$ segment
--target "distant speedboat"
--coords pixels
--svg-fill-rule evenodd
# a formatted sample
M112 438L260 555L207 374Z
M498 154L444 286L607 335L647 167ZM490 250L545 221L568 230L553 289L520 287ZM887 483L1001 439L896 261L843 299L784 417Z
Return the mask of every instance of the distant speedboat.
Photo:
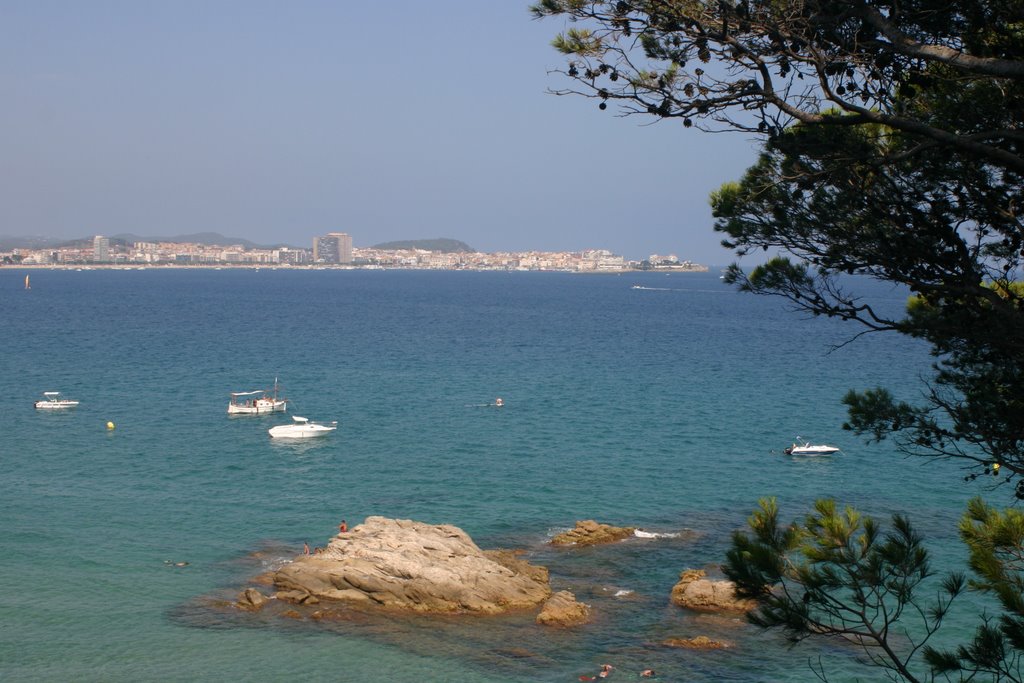
M809 456L830 455L841 451L838 447L823 444L819 445L812 444L808 441L804 441L802 445L795 443L783 450L788 455L804 455Z
M35 409L54 410L72 408L78 406L80 401L60 398L60 392L52 391L50 392L42 392L45 398L34 403Z
M227 411L229 415L240 414L258 414L287 411L287 399L279 396L279 385L276 379L272 390L262 390L243 392L234 392L230 394L230 399Z
M289 425L279 425L268 430L269 435L273 438L302 439L324 436L337 429L337 421L324 424L311 421L304 417L296 416L292 416L294 423Z

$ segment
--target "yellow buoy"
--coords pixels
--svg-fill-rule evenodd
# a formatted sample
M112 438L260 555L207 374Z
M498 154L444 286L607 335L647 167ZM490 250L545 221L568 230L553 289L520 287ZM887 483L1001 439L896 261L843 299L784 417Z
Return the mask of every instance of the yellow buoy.
M998 475L1001 466L1000 463L995 463L992 465L992 469L993 475Z
M108 421L106 424L107 430L111 430L115 429L115 425L112 421Z

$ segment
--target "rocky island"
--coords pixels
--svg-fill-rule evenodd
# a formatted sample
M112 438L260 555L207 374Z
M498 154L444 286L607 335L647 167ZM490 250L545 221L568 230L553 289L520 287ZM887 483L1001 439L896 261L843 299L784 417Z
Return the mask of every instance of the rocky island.
M615 542L633 536L635 531L635 527L617 527L592 520L577 521L574 528L557 535L551 540L552 545L565 545L588 546Z
M250 585L241 592L233 606L248 611L259 611L274 604L283 617L320 619L366 608L404 613L446 615L498 615L536 611L535 622L543 626L572 627L590 622L593 609L568 590L552 591L547 568L526 562L519 550L481 550L464 531L455 526L373 516L356 526L333 537L325 548L300 556L260 579L277 591L268 596ZM707 580L703 571L686 570L672 591L671 602L689 610L741 612L754 608L755 602L738 599L730 582ZM633 535L634 529L585 520L550 541L554 545L583 547L619 541ZM672 646L698 647L689 644Z
M466 613L492 615L537 607L551 595L547 569L529 564L511 551L483 551L460 528L445 524L437 525L373 516L349 531L336 535L320 554L301 556L272 575L278 598L300 604L329 600L422 613Z

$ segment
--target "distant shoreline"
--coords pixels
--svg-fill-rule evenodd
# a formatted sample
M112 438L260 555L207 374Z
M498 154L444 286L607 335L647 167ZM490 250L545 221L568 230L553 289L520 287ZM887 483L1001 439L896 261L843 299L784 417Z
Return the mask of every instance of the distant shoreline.
M468 272L560 272L578 274L613 274L617 275L627 273L709 273L709 266L694 265L687 267L664 267L645 269L630 268L581 270L563 269L476 268L423 268L400 266L357 265L310 265L248 264L76 264L0 264L0 270L69 270L73 271L102 270L274 270L300 271L323 270L370 270Z

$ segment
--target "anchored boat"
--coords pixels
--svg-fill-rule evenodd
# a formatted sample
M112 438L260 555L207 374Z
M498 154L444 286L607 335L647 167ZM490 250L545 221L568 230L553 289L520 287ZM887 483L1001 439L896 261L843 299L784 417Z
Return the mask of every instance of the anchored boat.
M240 414L259 414L285 411L287 407L287 399L279 395L279 385L276 378L272 390L260 390L244 392L234 392L230 394L230 399L227 411L229 415Z
M837 447L823 444L817 445L812 444L808 441L804 441L802 445L795 443L783 450L788 455L805 455L809 456L830 455L841 450ZM797 437L799 442L800 437Z
M311 421L304 417L296 416L292 415L294 423L289 425L279 425L268 430L269 434L272 438L283 438L298 439L324 436L337 429L337 421L324 424Z
M76 407L80 402L76 400L64 399L60 398L60 392L51 391L49 392L42 392L45 398L34 403L35 409L52 410L56 410Z

